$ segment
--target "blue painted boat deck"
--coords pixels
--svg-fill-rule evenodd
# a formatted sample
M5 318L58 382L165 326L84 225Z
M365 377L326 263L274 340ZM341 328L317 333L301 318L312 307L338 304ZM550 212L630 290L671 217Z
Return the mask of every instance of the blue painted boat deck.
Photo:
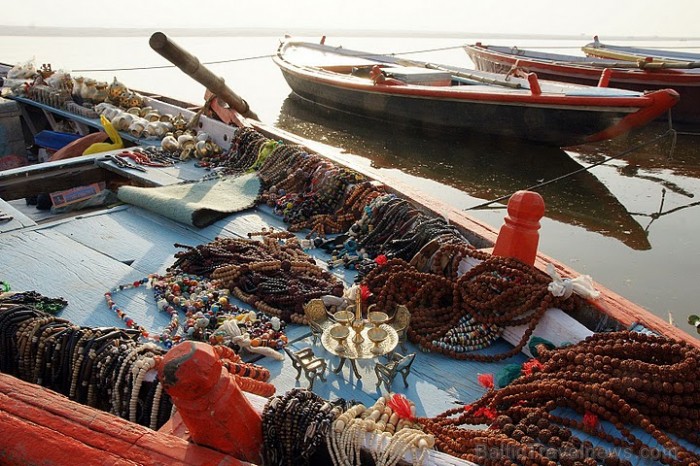
M63 297L70 303L59 316L77 324L87 326L123 326L123 322L108 308L103 295L112 288L143 278L152 273L163 273L175 261L176 243L194 246L212 241L217 237L246 237L248 233L271 227L284 230L286 225L265 206L236 214L202 229L186 226L134 206L122 205L113 208L55 221L36 224L19 213L23 224L0 231L0 278L9 282L14 291L35 290L49 297ZM395 379L392 390L404 394L416 404L417 415L432 417L462 403L467 404L479 399L486 390L477 383L479 373L497 373L505 364L520 363L527 359L523 354L499 363L484 363L457 361L444 356L421 352L409 342L406 351L417 353L406 389L400 376ZM316 355L328 361L327 382L315 381L314 392L327 399L341 398L358 400L366 405L372 405L380 394L373 369L374 361L367 360L357 361L362 380L357 379L348 363L338 375L331 371L338 365L338 358L323 349L320 340L314 343L308 327L289 324L287 330L290 347L295 350L311 346ZM158 311L150 289L138 287L113 295L117 305L138 323L151 331L159 331L171 321L166 313ZM269 369L279 395L295 387L307 387L309 382L302 376L297 382L296 372L288 358L280 361L256 356L253 360ZM333 273L350 285L355 273L344 269L332 269ZM513 346L500 339L486 352L497 353L509 350ZM311 254L322 264L330 258L323 252L312 249ZM655 444L648 434L639 433L640 438L648 444ZM633 464L655 464L632 456ZM18 207L25 201L14 201L3 208ZM614 432L613 426L607 426L609 432Z

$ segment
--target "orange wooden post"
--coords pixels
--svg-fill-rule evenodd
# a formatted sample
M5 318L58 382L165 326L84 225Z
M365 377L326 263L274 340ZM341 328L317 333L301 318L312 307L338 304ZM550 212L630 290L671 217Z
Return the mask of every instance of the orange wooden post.
M184 342L170 349L158 366L159 378L171 398L190 433L191 440L200 445L205 445L245 461L261 464L262 432L262 417L252 406L222 363L210 345L199 342Z
M538 247L540 220L544 214L545 208L544 201L540 194L530 191L518 191L510 198L507 208L508 215L504 219L505 223L501 228L493 251L493 255L512 257L530 265L534 265Z

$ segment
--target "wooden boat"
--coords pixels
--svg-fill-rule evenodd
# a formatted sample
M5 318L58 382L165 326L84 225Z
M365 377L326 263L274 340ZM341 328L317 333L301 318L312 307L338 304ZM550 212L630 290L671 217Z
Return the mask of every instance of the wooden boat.
M642 93L598 87L582 87L569 84L541 81L533 74L521 78L515 77L508 80L499 75L444 65L436 65L318 44L288 40L281 44L274 59L296 96L314 104L361 116L414 127L460 133L479 132L557 146L569 146L613 138L645 124L663 114L677 102L677 94L671 90Z
M690 70L700 68L700 53L683 52L677 51L605 44L600 42L598 36L594 36L594 41L582 47L582 51L588 56L602 58L618 60L636 63L636 66L643 69L686 69Z
M54 326L61 331L67 322L109 335L116 326L128 334L130 328L138 329L130 338L145 337L144 329L149 328L151 335L173 323L172 315L156 311L151 290L142 286L144 275L168 273L168 269L184 257L173 244L190 245L193 252L197 245L210 244L218 238L246 240L275 232L284 232L289 226L276 210L262 204L228 215L200 228L166 217L165 209L149 209L127 204L115 207L99 206L90 210L42 214L22 199L38 192L51 192L99 181L113 185L159 186L174 185L201 177L203 169L190 160L168 167L145 167L141 170L117 165L102 153L0 172L0 209L13 218L0 224L0 279L11 283L13 291L36 290L46 296L61 296L69 302L59 316L67 321L53 321L49 318L37 327L27 325L15 328L2 318L8 315L8 301L0 303L2 349L0 367L14 367L7 354L14 354L11 332L18 332L19 342L31 328L38 333L37 344L53 345L55 341L44 341L43 334ZM0 375L0 417L5 435L0 440L0 459L12 463L73 464L76 459L148 464L246 464L251 459L235 455L233 451L239 452L228 433L220 430L224 425L239 430L247 423L236 416L215 416L219 409L240 409L245 402L238 398L234 403L229 392L221 392L208 404L201 405L192 395L184 405L178 405L178 413L157 432L134 425L125 420L75 404L91 384L75 369L74 387L57 387L71 398L50 393L45 389L15 380L4 374ZM472 403L486 393L496 393L480 375L506 369L509 363L522 364L529 359L525 354L516 354L507 361L493 355L513 351L523 335L531 337L522 324L509 328L487 348L479 353L487 357L476 361L463 361L434 351L420 352L415 335L409 334L407 351L415 354L405 388L398 379L389 384L390 389L404 394L415 403L416 416L431 418L456 407L468 416L474 409L462 405ZM601 297L580 300L579 304L565 312L560 309L547 309L533 333L556 345L575 343L593 334L603 339L608 335L624 339L623 335L645 335L650 332L677 343L664 348L676 355L681 348L694 358L700 342L601 285L593 283ZM372 167L347 166L341 168L343 156L327 146L306 141L280 130L246 118L215 100L209 101L215 113L200 115L198 128L222 143L237 144L231 162L240 162L253 137L261 144L283 140L281 147L297 150L304 161L314 152L324 155L319 161L325 169L340 173L350 170L357 185L362 179L373 180L368 186L380 187L383 179ZM428 215L427 222L433 217L445 218L487 261L493 248L508 247L500 240L512 235L520 222L512 222L497 233L495 229L411 187L393 184L382 188ZM343 397L372 406L381 394L373 361L359 362L354 371L347 367L336 374L329 373L313 386L313 393L327 400ZM152 424L153 407L146 409L138 384L150 384L148 392L158 392L158 386L176 387L177 378L185 374L179 369L159 369L159 378L149 381L145 376L157 362L141 360L133 368L131 387L131 403L126 403L126 420L146 416L145 424ZM294 389L307 384L297 374L297 360L264 357L252 352L246 359L269 371L278 394L295 395ZM291 321L286 328L286 348L292 352L310 349L317 358L331 365L338 365L338 358L315 339L313 327ZM189 351L191 342L185 338L164 356L174 355L168 362L194 362L194 378L231 382L227 372L235 367L230 359L225 374L221 362L213 363L205 358L196 363ZM409 463L419 462L415 449L400 451L387 434L380 435L362 432L359 443L385 463L395 464L380 454L384 450ZM357 276L357 270L328 267L336 261L324 248L313 248L306 251L323 270L327 269L347 288ZM625 434L640 439L628 448L641 457L638 464L654 464L656 450L641 450L644 445L656 446L657 431L646 433L642 425ZM590 424L592 413L585 411L588 421L576 435L612 450L616 446L603 442L596 433L609 440L617 435L613 425L603 421L599 431L596 423ZM426 450L425 464L470 465L470 460L487 459L491 451L463 455L467 460L433 450ZM574 278L578 275L573 269L532 249L532 241L530 247L507 251L517 256L529 249L536 267L543 270L551 263L561 276ZM417 270L430 270L429 261L441 247L436 238L430 236L410 261ZM167 99L146 97L145 104L164 113L177 111L190 120L196 113L184 104L177 106ZM68 112L22 98L15 100L28 112L39 109L57 117L71 118ZM23 368L41 361L30 356L38 347L22 345L22 357L13 362ZM299 444L308 436L313 437L316 429L305 429L306 424L297 424L287 430L286 447L290 436L300 433ZM675 368L663 353L652 352L646 365ZM678 459L691 460L700 454L697 444L688 447L684 442ZM261 412L271 403L265 398L248 394L248 400ZM301 166L281 172L277 176L305 176ZM682 384L678 389L690 397L699 390L691 380L688 387ZM601 358L594 363L598 374L607 371L607 363L618 364ZM300 244L308 234L307 229L296 234L287 245ZM677 383L696 373L691 370L673 374ZM484 413L474 416L476 423L494 423ZM188 411L195 411L200 423L190 423L186 417ZM187 382L184 392L199 392L199 385ZM259 305L259 300L239 303L244 310ZM285 160L280 153L273 150L267 160ZM31 371L18 371L22 378L35 380ZM512 220L525 211L513 205ZM249 127L229 125L226 120L242 121ZM83 360L77 355L71 367L80 368ZM564 454L565 445L558 444L553 454ZM72 347L80 347L81 338L68 340ZM563 439L572 434L568 430L557 428ZM77 120L97 127L96 122L74 116ZM491 276L489 287L497 287L497 276ZM537 392L527 392L527 399L539 399ZM532 223L538 214L531 211L526 223ZM282 290L283 295L292 295L296 292L290 287ZM17 315L12 322L19 324L27 315ZM238 437L238 444L249 443L250 437ZM318 325L327 324L325 309ZM608 333L633 328L635 333ZM330 464L330 460L317 459L315 464ZM269 174L270 166L263 165L260 172ZM422 305L416 305L412 312L414 319ZM119 387L114 385L112 395L118 398ZM636 426L645 416L631 418ZM200 427L205 424L204 437L198 437ZM519 200L537 199L524 193ZM689 400L685 409L698 409ZM41 383L51 385L51 378L42 378ZM201 76L205 72L191 69L193 75ZM506 449L498 454L519 455ZM280 445L265 443L267 448L275 449ZM652 342L657 336L639 337ZM216 444L223 438L229 441L227 445ZM119 374L129 374L124 364ZM643 381L637 390L646 393ZM621 412L617 415L625 422L628 418ZM591 460L598 452L587 451ZM152 346L143 351L160 352ZM377 421L386 424L378 411ZM63 371L60 364L49 369ZM598 401L591 405L598 412ZM308 415L297 420L308 422ZM575 420L585 413L573 414ZM476 429L488 436L490 431ZM535 211L543 207L535 202ZM45 442L39 442L51 430ZM105 154L119 154L120 149ZM182 442L192 438L196 443ZM109 299L105 306L105 291ZM287 457L277 461L292 461Z
M603 52L597 56L581 56L551 53L512 47L477 44L464 46L465 50L476 67L481 70L506 74L517 68L537 74L539 78L589 85L597 85L602 82L611 87L640 91L670 88L676 90L680 96L680 102L671 109L673 121L691 125L700 123L700 113L697 106L700 101L700 69L684 69L680 66L662 66L654 67L631 62L618 56L603 56ZM588 46L583 48L589 55L588 50ZM609 49L591 49L597 51Z

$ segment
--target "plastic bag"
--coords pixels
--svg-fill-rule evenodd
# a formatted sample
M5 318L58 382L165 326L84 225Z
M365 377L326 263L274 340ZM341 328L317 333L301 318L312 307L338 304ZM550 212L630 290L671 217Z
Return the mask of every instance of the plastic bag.
M9 70L7 75L8 79L33 79L39 74L34 64L34 58L24 63L15 65L12 69Z

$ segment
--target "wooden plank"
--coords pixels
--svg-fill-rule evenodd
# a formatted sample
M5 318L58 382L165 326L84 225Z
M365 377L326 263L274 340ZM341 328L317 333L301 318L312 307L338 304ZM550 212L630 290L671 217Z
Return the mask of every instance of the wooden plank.
M103 294L119 284L130 283L143 277L143 273L50 229L32 231L12 232L0 236L0 253L3 259L0 263L0 275L10 282L13 291L34 290L48 297L62 297L70 303L60 315L78 325L91 326L111 326L124 327L123 322L107 308ZM153 298L144 293L138 294L135 289L133 293L126 292L114 297L134 320L150 330L159 330L169 323L169 318L165 313L153 312Z
M0 221L0 233L21 229L27 227L34 226L37 224L33 220L21 212L12 205L0 198L0 215L5 215L12 218L8 221Z
M166 221L156 215L141 215L142 209L130 206L118 211L85 217L78 217L55 226L52 229L63 234L86 247L96 250L117 261L124 263L141 272L144 277L151 273L165 274L167 268L175 262L174 254L181 250L174 246L175 243L198 244L204 242L205 238L171 221Z

